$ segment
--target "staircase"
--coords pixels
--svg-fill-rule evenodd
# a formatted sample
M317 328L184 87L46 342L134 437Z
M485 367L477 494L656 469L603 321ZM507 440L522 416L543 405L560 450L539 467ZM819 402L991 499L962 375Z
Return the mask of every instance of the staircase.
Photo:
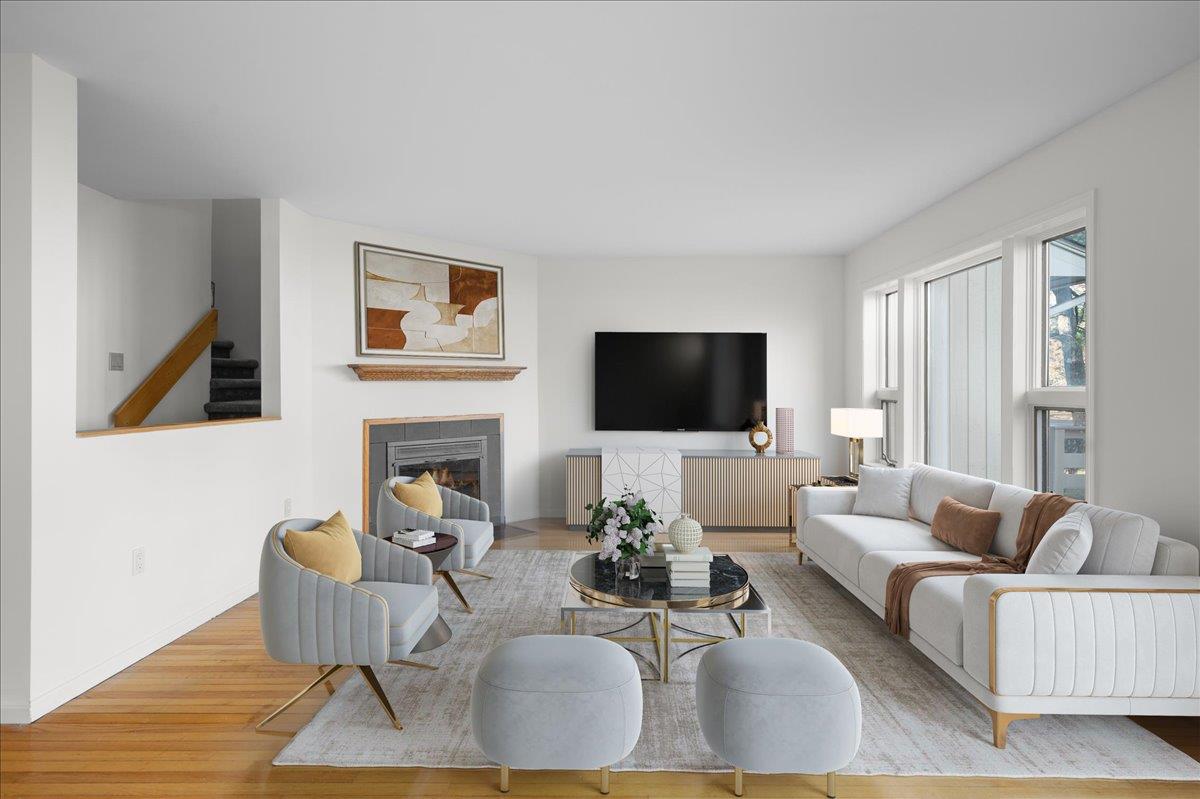
M261 417L261 381L253 376L259 364L257 360L232 358L235 342L224 340L214 340L211 345L210 401L203 406L209 420Z

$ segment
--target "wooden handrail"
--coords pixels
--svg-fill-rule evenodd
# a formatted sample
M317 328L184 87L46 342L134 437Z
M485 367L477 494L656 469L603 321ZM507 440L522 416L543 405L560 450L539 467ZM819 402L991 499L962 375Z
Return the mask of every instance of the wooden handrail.
M114 427L131 427L140 425L203 352L209 349L217 334L217 309L209 310L129 396L114 413Z

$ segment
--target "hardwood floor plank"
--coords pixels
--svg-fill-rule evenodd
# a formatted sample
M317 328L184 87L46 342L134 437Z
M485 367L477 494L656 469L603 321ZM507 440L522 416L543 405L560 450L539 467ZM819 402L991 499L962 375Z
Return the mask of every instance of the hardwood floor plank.
M220 797L224 799L261 799L265 797L409 797L489 799L498 798L498 771L490 769L272 767L271 759L328 699L324 691L315 691L259 733L254 725L316 675L311 668L273 663L261 646L256 599L243 602L31 725L0 727L0 794L4 797ZM1195 784L1146 781L841 776L837 785L843 799L894 797L989 799L996 797L1162 797L1195 794ZM611 797L622 799L702 799L731 796L732 774L653 772L613 772ZM511 797L597 797L598 772L513 772ZM566 530L561 520L537 519L508 525L497 533L496 548L589 549L581 533ZM761 799L824 797L824 776L746 775L746 795ZM786 531L706 533L707 544L725 551L791 551ZM1200 728L1194 719L1138 719L1139 723L1195 757L1200 753ZM343 672L333 679L338 684L348 676Z

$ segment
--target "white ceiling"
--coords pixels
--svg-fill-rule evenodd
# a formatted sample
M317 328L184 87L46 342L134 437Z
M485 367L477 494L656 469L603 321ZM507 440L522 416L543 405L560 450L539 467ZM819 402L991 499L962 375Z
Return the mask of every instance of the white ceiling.
M4 51L31 51L80 78L80 177L88 185L125 198L280 196L312 214L536 254L842 253L1106 106L1200 56L1197 2L1083 3L502 3L386 4L332 3L3 3L0 43Z

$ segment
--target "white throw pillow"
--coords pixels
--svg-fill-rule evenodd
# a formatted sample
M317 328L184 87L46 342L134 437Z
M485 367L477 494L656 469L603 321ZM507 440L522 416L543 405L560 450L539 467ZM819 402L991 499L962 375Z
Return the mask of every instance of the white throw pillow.
M1093 532L1089 517L1080 510L1064 515L1050 527L1031 556L1026 568L1027 574L1044 574L1073 575L1078 573L1089 555L1093 540Z
M908 520L909 496L913 473L911 469L862 466L859 471L859 481L853 513L857 515L867 515Z

